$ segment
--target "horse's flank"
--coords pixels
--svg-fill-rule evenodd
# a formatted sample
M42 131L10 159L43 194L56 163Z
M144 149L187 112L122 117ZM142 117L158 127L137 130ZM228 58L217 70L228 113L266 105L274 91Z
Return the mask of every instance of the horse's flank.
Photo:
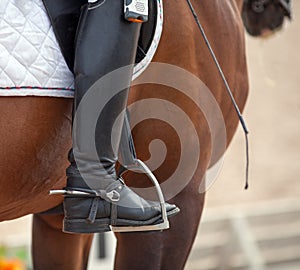
M65 180L65 171L67 164L66 154L71 144L71 122L72 100L68 99L40 97L0 97L1 107L0 128L1 142L0 169L1 173L0 183L1 189L0 220L13 219L31 213L39 212L45 210L54 206L61 202L61 198L57 197L50 197L48 194L50 189L54 187L63 187Z

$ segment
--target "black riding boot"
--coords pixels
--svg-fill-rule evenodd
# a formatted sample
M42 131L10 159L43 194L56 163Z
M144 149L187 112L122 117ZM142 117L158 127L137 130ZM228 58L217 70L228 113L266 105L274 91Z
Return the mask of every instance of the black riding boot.
M72 233L85 233L104 232L110 230L110 226L137 226L152 225L162 222L161 208L159 203L144 200L125 185L123 181L117 178L115 167L123 122L128 93L139 34L140 24L127 22L123 18L123 0L107 1L103 0L88 4L83 7L76 36L75 62L74 66L75 80L75 97L73 127L73 147L69 154L69 160L71 164L67 169L67 185L66 190L71 192L64 197L64 231ZM167 204L166 209L168 215L176 214L179 210L176 206Z

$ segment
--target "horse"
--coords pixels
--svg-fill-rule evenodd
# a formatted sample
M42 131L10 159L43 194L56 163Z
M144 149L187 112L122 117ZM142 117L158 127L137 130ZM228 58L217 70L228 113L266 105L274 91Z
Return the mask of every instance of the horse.
M290 21L292 16L291 11L291 0L245 0L243 7L242 16L245 27L247 31L250 35L258 37L267 35L275 32L281 29L286 16Z
M165 158L160 166L155 169L155 174L160 181L164 181L170 177L179 163L182 145L194 145L195 141L188 135L195 131L201 151L192 175L191 179L179 179L180 190L174 194L166 194L167 199L180 207L181 212L170 220L171 228L163 232L131 233L118 233L115 263L115 269L183 269L195 237L205 201L205 192L199 192L199 188L205 180L207 170L214 165L224 152L232 139L238 124L238 118L215 65L200 34L188 4L184 1L164 1L164 28L162 37L153 61L174 66L184 71L182 79L189 78L199 78L203 83L198 85L212 95L222 116L221 123L225 126L226 136L221 132L211 135L210 126L204 112L198 108L197 101L201 99L200 90L185 82L193 95L193 99L167 85L137 83L131 89L128 103L129 107L139 101L157 99L164 101L165 107L161 114L172 115L173 104L180 108L193 124L193 128L182 126L185 132L180 138L172 126L159 119L144 120L133 128L132 132L137 154L143 160L151 159L152 152L147 148L155 140L159 139L165 143ZM68 165L67 153L71 146L72 99L45 97L32 97L1 97L0 138L1 153L0 158L1 185L0 208L0 221L9 220L33 213L32 242L33 269L70 269L75 270L86 269L93 235L80 235L66 234L62 232L62 213L40 214L47 210L54 208L62 203L61 196L49 196L49 190L64 188L66 179L65 170ZM240 109L244 108L248 93L248 81L243 22L241 16L244 0L212 1L193 1L194 7L210 41ZM135 187L146 187L145 180L139 175L129 172L131 180L129 184ZM212 155L213 142L225 141L225 148ZM148 103L140 105L146 110L156 110ZM164 68L152 70L151 76L158 72L163 76ZM186 162L182 174L191 169ZM131 111L132 117L139 106ZM184 181L186 185L180 186L180 181Z

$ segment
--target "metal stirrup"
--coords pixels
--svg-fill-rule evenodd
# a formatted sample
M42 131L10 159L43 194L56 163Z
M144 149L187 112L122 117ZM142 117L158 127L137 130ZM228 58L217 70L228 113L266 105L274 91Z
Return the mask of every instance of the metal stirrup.
M128 118L128 112L126 112L124 122L119 150L120 159L122 166L118 173L121 175L125 172L129 170L146 174L151 181L154 186L155 186L161 208L162 218L162 223L157 224L153 225L137 226L111 226L112 231L117 232L128 232L147 231L164 230L169 228L169 222L167 216L166 206L163 194L158 181L146 164L140 160L136 157L136 153L134 148L133 139L131 135L131 131Z

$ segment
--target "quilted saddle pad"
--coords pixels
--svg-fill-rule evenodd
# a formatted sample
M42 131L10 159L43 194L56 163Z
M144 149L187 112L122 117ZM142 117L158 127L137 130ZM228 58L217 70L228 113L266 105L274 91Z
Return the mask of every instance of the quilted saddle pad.
M73 97L74 93L74 78L65 61L55 36L49 19L44 6L41 0L1 0L0 11L0 96L42 96L65 97ZM157 12L157 19L154 37L146 56L135 66L133 80L146 69L147 65L151 62L159 42L162 30L162 7L161 0L157 0L158 5Z

